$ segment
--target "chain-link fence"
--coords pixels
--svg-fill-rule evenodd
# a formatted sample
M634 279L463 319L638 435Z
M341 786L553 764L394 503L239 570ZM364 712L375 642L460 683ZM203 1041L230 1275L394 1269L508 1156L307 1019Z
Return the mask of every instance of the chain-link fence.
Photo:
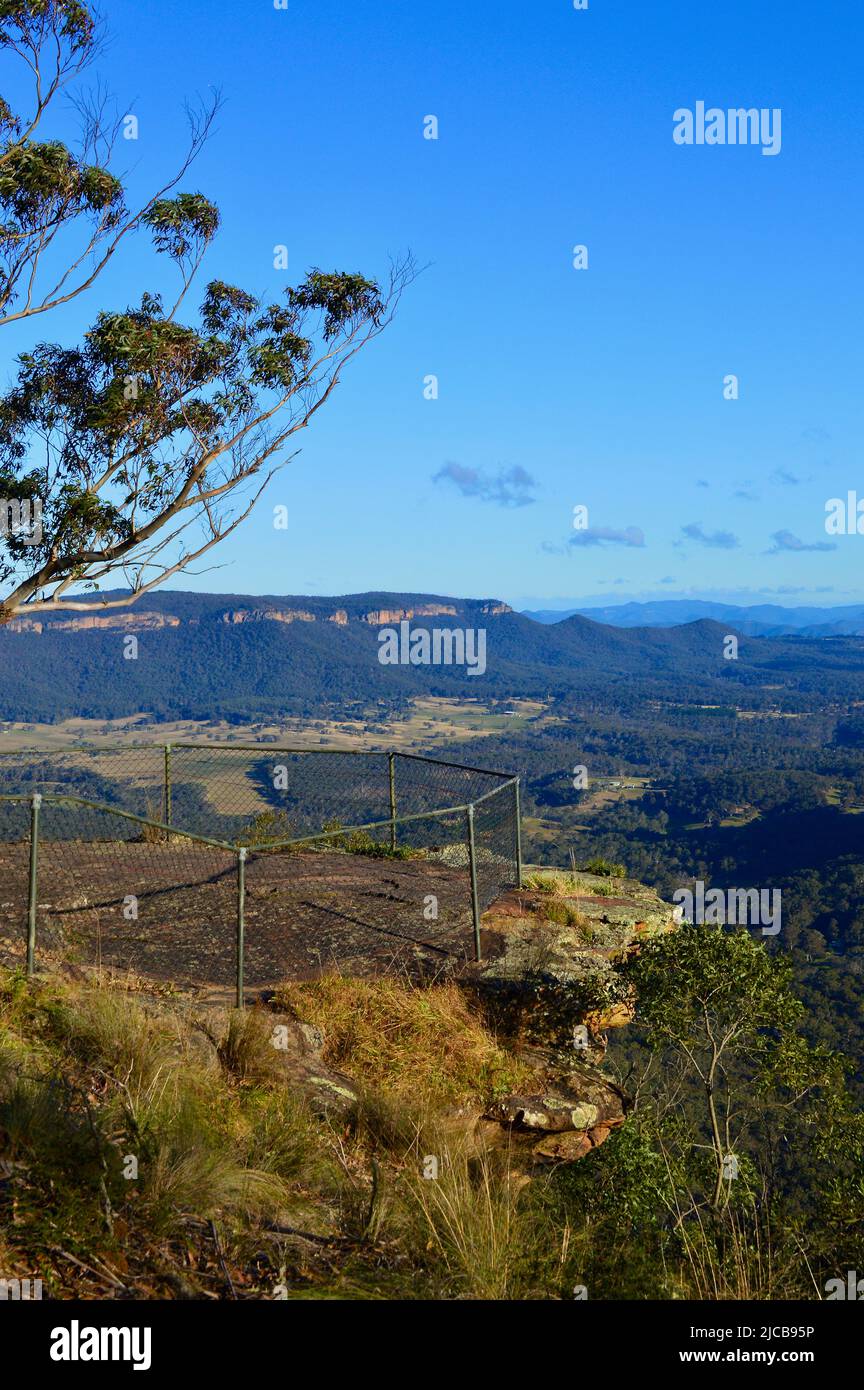
M131 973L184 988L233 990L241 1006L246 988L263 989L333 967L363 975L390 969L428 977L481 954L480 914L500 893L521 881L519 783L516 777L408 754L179 744L3 754L0 758L0 946L8 959L20 956L32 973L38 960L62 960L67 967Z

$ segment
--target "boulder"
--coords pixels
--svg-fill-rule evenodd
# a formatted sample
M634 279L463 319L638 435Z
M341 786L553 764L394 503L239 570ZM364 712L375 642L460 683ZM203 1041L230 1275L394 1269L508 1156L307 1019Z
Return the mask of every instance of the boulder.
M329 1067L321 1060L325 1041L319 1029L283 1014L272 1013L268 1016L275 1064L282 1073L286 1082L302 1090L314 1110L320 1114L349 1113L357 1103L357 1091L353 1082L348 1076Z
M327 1065L323 1059L324 1037L318 1028L280 1012L258 1009L247 1013L247 1025L255 1029L258 1036L250 1058L250 1074L300 1090L318 1115L351 1113L358 1100L357 1088L351 1078ZM192 1035L198 1047L208 1048L214 1060L223 1056L232 1010L211 1006L204 1015L197 1015L197 1030Z
M496 1101L484 1112L484 1118L520 1130L543 1131L550 1133L587 1132L602 1127L608 1130L622 1123L629 1105L627 1098L614 1083L593 1068L584 1067L573 1070L551 1082L535 1093L524 1095L515 1094Z
M481 923L482 960L465 968L462 981L477 993L496 1027L519 1034L527 1040L574 1047L574 1032L581 1024L588 1031L581 1044L588 1061L600 1061L605 1051L607 1028L625 1025L632 1017L632 1002L616 968L618 962L643 939L677 928L672 908L652 890L632 880L608 880L596 875L578 874L578 890L566 896L553 896L535 891L514 890L502 897L484 914Z

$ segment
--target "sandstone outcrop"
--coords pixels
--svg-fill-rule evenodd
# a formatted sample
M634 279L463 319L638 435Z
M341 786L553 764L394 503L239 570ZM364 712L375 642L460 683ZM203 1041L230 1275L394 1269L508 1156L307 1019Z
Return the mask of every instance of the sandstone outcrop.
M309 622L315 622L316 618L313 613L303 610L279 609L242 609L224 612L221 617L222 623L232 625L250 622L272 621L289 624L296 621Z
M31 633L40 634L46 631L59 632L105 630L138 632L180 627L181 619L174 615L157 612L135 610L126 612L88 615L66 619L54 620L50 624L26 617L14 619L7 624L6 631L13 633Z
M632 1002L622 984L615 963L640 940L677 928L672 909L654 891L633 880L615 880L579 872L571 892L553 896L534 889L514 890L501 898L483 915L481 926L482 961L470 968L471 983L499 1027L518 1030L530 1040L573 1047L574 1028L588 1029L583 1045L587 1057L603 1056L607 1028L625 1025L632 1016Z
M471 1135L479 1149L499 1151L509 1167L523 1179L544 1166L572 1162L587 1156L625 1122L631 1101L602 1067L609 1028L625 1025L632 1017L633 1005L622 989L616 963L642 940L677 928L672 907L640 883L579 873L565 896L532 889L515 890L499 900L483 916L480 930L485 959L455 972L455 978L496 1026L522 1040L520 1058L534 1073L533 1083L512 1094L499 1097L484 1110L453 1113L454 1124ZM357 1097L351 1078L333 1072L322 1062L325 1040L317 1030L280 1014L267 1019L285 1032L278 1064L290 1084L300 1086L318 1109L349 1113Z
M272 1028L272 1041L275 1064L282 1071L287 1082L302 1089L313 1109L320 1114L346 1114L353 1110L358 1098L357 1090L349 1077L328 1067L322 1060L325 1040L320 1031L312 1025L297 1021L286 1015L274 1014L267 1020Z
M514 891L499 900L482 916L481 931L484 959L470 968L468 984L495 1025L530 1042L522 1057L536 1069L537 1086L498 1099L477 1119L476 1140L491 1149L506 1149L508 1165L518 1173L529 1174L539 1166L571 1162L586 1156L624 1123L631 1101L601 1068L607 1045L607 1029L626 1025L633 1017L633 1001L622 986L616 964L642 940L677 929L672 907L641 883L581 873L565 877L567 893L546 894L537 888ZM536 883L536 873L528 872L527 879Z

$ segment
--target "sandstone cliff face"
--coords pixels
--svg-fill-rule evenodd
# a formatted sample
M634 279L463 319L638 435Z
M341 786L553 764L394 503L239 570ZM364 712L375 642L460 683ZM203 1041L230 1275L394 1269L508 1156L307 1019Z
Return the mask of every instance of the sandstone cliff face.
M296 621L311 622L317 621L315 615L310 612L301 610L257 609L243 609L225 612L221 616L221 622L225 624L237 624L251 622L273 621L289 624Z
M483 961L474 968L475 986L487 1001L495 1001L505 1023L511 1008L523 1013L518 1029L536 1042L571 1042L573 1028L584 1024L589 1034L588 1050L602 1056L607 1028L626 1025L632 1016L632 1004L621 992L616 962L643 939L677 929L673 907L644 885L633 880L616 880L581 872L568 892L552 895L534 889L513 890L497 900L483 916L481 926ZM530 882L533 871L525 871Z
M136 632L181 627L181 619L176 616L157 612L129 611L100 615L84 615L56 620L49 623L29 618L15 618L7 625L5 630L14 633L33 633L40 634L47 630L59 632L105 630L125 632Z
M283 623L327 621L343 628L356 621L372 627L389 626L417 618L445 617L471 623L473 614L450 603L422 603L415 606L371 609L351 617L344 607L317 614L302 608L253 607L231 608L212 616L214 620L228 626L251 623L272 622ZM200 617L182 618L173 614L132 607L128 610L79 615L47 620L24 617L14 618L3 630L12 633L41 634L47 632L109 631L136 632L200 624ZM514 611L505 604L491 601L473 609L484 617L496 617Z
M443 615L456 617L458 611L454 605L436 605L419 605L415 608L401 608L372 610L361 615L360 620L372 626L387 626L417 617L431 617Z

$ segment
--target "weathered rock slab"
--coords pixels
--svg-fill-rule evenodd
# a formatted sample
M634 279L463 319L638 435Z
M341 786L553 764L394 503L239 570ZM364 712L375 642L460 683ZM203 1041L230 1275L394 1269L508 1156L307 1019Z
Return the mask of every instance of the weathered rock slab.
M607 1078L593 1069L571 1070L565 1077L557 1078L535 1093L524 1095L512 1095L496 1101L484 1113L484 1118L516 1129L559 1133L571 1131L587 1132L601 1126L609 1129L623 1123L628 1103L623 1093Z

